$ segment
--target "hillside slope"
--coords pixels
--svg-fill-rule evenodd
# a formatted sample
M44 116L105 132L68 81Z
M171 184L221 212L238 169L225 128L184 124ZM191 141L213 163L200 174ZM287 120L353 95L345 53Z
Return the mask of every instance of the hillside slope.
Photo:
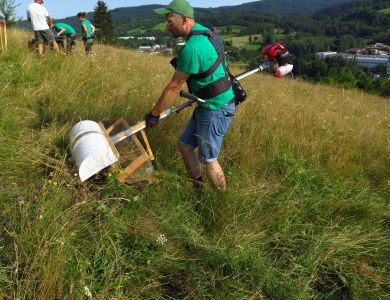
M118 183L110 173L102 184L81 183L75 175L76 170L69 154L69 130L80 119L102 120L107 126L122 116L132 124L143 118L172 74L168 58L96 45L96 57L86 58L79 44L75 55L68 57L48 53L40 59L24 48L31 34L11 30L9 51L0 57L0 189L0 299L13 299L206 299L384 299L388 296L389 266L389 159L390 108L387 99L331 87L272 77L266 74L253 75L242 82L251 97L239 107L223 146L221 160L230 186L226 193L215 193L206 182L206 192L199 198L195 198L175 143L191 113L190 109L163 121L155 128L147 132L157 159L157 170L148 184L131 186Z

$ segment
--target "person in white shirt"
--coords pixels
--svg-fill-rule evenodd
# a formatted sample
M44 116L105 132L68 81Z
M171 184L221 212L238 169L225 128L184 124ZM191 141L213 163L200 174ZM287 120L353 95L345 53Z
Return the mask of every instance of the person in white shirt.
M27 9L27 17L32 26L32 28L35 34L35 38L38 44L38 51L39 55L42 55L44 50L43 43L47 44L52 43L54 51L58 52L59 50L58 45L54 38L52 31L50 30L53 26L53 22L46 9L42 4L44 0L34 0L34 3L30 4Z

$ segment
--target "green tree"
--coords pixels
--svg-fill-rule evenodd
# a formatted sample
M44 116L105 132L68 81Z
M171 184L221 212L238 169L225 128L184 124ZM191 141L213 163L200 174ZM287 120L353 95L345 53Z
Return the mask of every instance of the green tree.
M274 43L273 36L270 34L269 34L265 36L264 43L266 45Z
M0 0L0 16L2 16L2 19L8 23L13 23L16 21L15 14L16 8L21 4L15 4L15 0Z
M96 37L98 41L105 43L112 43L114 40L114 32L112 19L112 15L104 1L98 0L96 8L95 6L94 15L93 19L94 18L93 22L96 28Z
M228 34L232 32L232 26L230 25L229 24L226 28L226 33Z

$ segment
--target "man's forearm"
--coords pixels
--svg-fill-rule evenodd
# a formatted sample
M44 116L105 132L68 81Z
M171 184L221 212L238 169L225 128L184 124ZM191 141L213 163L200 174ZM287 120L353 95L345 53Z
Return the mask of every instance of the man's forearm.
M57 32L58 37L59 36L64 32L65 32L65 29L63 28L61 28L60 31Z
M166 107L168 107L179 93L180 89L180 87L176 86L172 86L168 84L165 88L157 102L153 109L151 113L156 116L160 115Z
M187 74L176 70L171 80L164 89L160 97L151 112L154 116L157 116L161 114L164 109L168 107L179 93L183 85L190 76L190 74Z
M50 16L47 16L47 21L50 27L51 28L52 28L52 24L53 24L52 20Z

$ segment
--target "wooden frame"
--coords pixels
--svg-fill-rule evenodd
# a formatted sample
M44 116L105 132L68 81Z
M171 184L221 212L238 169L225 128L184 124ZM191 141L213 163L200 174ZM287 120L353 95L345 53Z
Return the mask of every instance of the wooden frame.
M0 21L0 53L4 53L8 46L7 43L7 25L6 21Z
M145 147L142 144L135 134L130 136L132 140L141 153L135 160L122 170L121 171L116 163L114 168L119 169L119 173L117 176L118 181L125 182L127 178L146 162L149 160L153 161L155 159L153 154L148 140L144 130L141 130L141 134ZM126 130L131 128L125 119L121 118L114 122L107 130L101 122L99 122L99 125L105 134L110 146L117 157L121 156L120 155L113 141L110 136L113 131L120 126L124 127Z

